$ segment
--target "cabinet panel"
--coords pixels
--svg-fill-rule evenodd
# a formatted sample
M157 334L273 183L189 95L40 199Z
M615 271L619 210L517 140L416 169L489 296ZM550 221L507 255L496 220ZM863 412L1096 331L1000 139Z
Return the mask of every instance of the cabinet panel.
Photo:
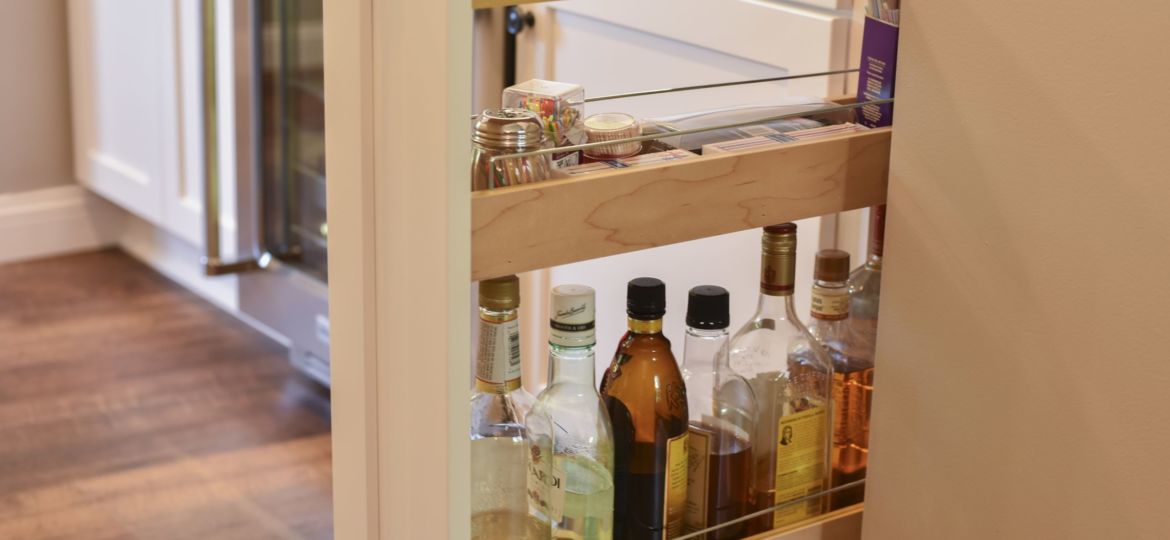
M76 172L80 180L98 193L154 223L160 223L162 215L162 179L176 164L174 97L173 3L154 0L72 0L69 6L71 57L75 129Z
M133 213L195 245L202 244L202 201L203 151L200 0L71 0L69 4L70 46L74 129L75 175L84 185Z

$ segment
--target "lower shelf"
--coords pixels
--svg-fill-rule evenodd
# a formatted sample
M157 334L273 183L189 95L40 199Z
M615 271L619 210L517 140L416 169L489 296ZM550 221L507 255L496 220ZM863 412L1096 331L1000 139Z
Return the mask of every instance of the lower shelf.
M777 147L739 153L718 154L563 179L472 193L472 281L607 256L885 203L891 134L887 127L826 139L785 144Z
M859 540L861 536L861 527L864 504L857 504L780 529L753 536L744 540Z

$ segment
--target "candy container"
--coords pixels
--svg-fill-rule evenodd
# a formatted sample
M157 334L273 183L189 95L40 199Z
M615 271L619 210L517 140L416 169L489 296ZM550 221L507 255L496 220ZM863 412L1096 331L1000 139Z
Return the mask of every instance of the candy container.
M503 107L525 109L536 113L544 123L548 138L554 146L561 147L585 143L586 137L582 124L584 101L584 90L580 85L534 79L506 88L503 93ZM574 151L553 154L552 162L554 169L576 165L580 162L579 152Z

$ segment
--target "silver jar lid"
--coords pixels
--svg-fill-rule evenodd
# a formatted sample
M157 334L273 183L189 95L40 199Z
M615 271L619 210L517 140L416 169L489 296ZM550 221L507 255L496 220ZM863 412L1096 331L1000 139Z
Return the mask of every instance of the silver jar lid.
M545 140L545 130L542 122L536 113L528 110L516 108L505 108L501 109L486 109L476 120L473 142L486 147L495 149L521 151L539 149Z

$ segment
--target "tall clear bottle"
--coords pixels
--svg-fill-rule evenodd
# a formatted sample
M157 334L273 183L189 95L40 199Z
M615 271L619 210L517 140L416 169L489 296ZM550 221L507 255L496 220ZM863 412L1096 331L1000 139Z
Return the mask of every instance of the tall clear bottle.
M668 340L662 333L662 319L665 313L665 285L655 278L638 278L629 282L627 290L628 331L621 340L601 383L601 393L613 423L615 448L615 478L614 538L621 540L659 540L673 538L682 534L687 489L688 411L685 385Z
M753 465L755 508L759 510L822 491L828 483L831 364L827 353L814 339L796 315L793 300L796 254L796 224L787 223L766 227L763 234L759 306L751 318L731 339L731 367L747 379L757 399L759 411L753 449ZM806 502L789 505L752 522L752 533L787 525L822 513L825 506L824 498L813 498Z
M829 352L833 365L833 386L832 466L831 485L835 487L864 478L867 465L870 411L873 387L873 351L869 341L854 329L849 320L851 303L846 282L849 276L850 258L848 252L832 249L817 252L812 293L810 332ZM861 486L834 493L830 498L831 509L838 509L862 502L865 490Z
M869 241L869 253L865 263L851 273L848 280L848 289L850 297L850 316L851 326L868 342L868 346L873 350L876 346L880 294L886 206L882 205L870 208Z
M612 425L595 383L595 291L584 285L561 285L552 290L550 302L549 361L549 384L539 396L526 421L530 443L528 484L532 507L551 521L554 539L610 540L613 536L614 482L614 453Z
M471 443L471 539L493 540L498 538L547 539L550 533L549 524L533 516L528 507L526 463L528 449L524 419L534 400L521 386L521 368L519 330L517 311L520 302L518 277L512 276L481 281L479 288L479 339L475 377L475 388L470 397L471 419L470 435Z
M731 369L729 362L729 294L723 287L703 285L689 291L684 348L683 375L687 388L689 420L689 462L687 504L685 522L688 533L720 525L752 512L752 444L758 411L754 394L747 381ZM737 539L745 536L748 524L742 522L725 526L699 538L709 540Z

